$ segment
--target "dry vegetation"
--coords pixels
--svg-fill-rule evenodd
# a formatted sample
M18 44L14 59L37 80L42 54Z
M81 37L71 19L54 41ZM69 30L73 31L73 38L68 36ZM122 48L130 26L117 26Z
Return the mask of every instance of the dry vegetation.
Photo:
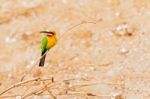
M0 99L78 99L150 99L150 67L149 69L150 61L150 27L150 11L149 13L150 6L150 0L0 0L0 55ZM57 45L47 53L46 63L44 68L42 68L42 73L39 75L35 72L38 67L38 64L40 56L40 43L42 36L39 31L48 29L49 28L56 29L58 40L59 40Z

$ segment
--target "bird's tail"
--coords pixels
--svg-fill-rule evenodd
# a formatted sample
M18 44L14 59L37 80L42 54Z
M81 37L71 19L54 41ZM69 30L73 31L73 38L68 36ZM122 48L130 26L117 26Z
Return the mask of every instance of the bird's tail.
M41 55L42 57L40 60L39 66L42 67L43 67L45 62L46 54L45 54L47 50L43 51ZM43 57L43 55L44 55L44 56Z

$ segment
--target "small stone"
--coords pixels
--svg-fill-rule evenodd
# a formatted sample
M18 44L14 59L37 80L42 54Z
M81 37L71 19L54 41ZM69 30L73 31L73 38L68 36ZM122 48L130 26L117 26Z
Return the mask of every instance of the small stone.
M10 38L11 37L6 37L5 42L8 43L12 43L17 41L14 37Z
M121 24L117 26L114 32L115 35L118 36L125 36L127 32L128 25L126 24Z
M126 24L120 24L122 25L118 25L116 29L117 31L121 31L127 28L129 26Z
M68 0L62 0L64 4L68 4Z
M118 95L114 98L117 99L123 99L125 98L121 95Z
M80 58L76 57L75 56L74 61L79 61L79 59Z
M117 17L119 17L121 13L120 12L116 12L115 15Z
M129 53L129 50L123 47L123 48L120 49L120 53L122 54L126 54Z
M94 71L95 69L96 68L92 66L88 68L91 70Z
M113 93L111 99L125 99L122 95L117 93Z
M82 73L79 73L75 75L75 77L77 80L81 80L82 75L80 74Z
M16 96L16 99L22 99L22 97L20 96Z
M64 63L60 63L59 62L58 67L63 68L65 64Z

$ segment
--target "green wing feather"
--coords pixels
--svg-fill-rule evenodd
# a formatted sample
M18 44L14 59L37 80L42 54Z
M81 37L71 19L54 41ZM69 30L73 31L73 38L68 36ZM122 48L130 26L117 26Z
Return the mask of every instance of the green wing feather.
M46 48L48 41L47 37L43 37L41 47L41 48L42 53Z

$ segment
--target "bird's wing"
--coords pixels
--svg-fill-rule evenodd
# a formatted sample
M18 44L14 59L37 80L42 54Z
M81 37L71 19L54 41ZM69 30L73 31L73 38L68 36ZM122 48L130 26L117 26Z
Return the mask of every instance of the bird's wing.
M43 37L41 47L42 52L45 50L47 45L48 41L47 37Z

